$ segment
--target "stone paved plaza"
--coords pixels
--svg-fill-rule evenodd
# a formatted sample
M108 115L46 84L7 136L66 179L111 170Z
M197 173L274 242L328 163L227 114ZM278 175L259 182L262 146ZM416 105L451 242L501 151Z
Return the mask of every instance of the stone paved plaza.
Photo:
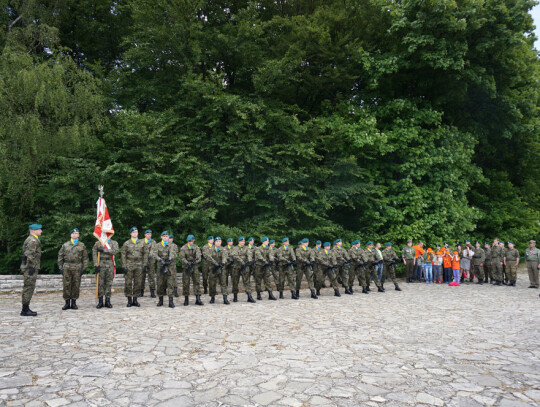
M516 288L467 284L456 288L440 285L402 284L403 292L397 292L387 283L387 293L358 294L334 298L331 289L325 289L319 301L308 298L308 290L303 290L299 301L291 300L288 292L285 300L245 303L245 294L240 294L241 302L226 306L221 303L208 304L209 296L203 296L204 307L183 307L179 298L175 309L155 307L156 301L147 296L140 300L142 307L127 309L121 292L113 295L113 309L96 310L92 292L86 291L78 302L79 310L62 311L61 293L36 294L30 307L39 313L37 318L20 317L20 295L0 294L0 405L51 406L112 405L116 406L261 405L302 406L332 405L343 406L409 406L422 404L442 406L540 406L540 305L539 290L528 289L528 278L521 274Z

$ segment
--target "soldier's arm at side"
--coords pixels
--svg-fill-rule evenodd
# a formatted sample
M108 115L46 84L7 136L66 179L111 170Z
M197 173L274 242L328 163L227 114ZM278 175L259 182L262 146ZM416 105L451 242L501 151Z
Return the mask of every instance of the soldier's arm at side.
M89 263L89 259L88 252L86 247L82 242L82 256L83 270L86 270L88 267Z
M29 269L30 268L34 267L35 268L38 262L37 260L38 246L38 242L34 240L32 240L27 244L25 249L23 253L26 257L26 265Z
M121 250L121 255L123 269L127 267L127 243L124 243Z
M57 261L59 269L62 270L64 267L64 247L63 243L58 253L58 257Z
M99 244L100 243L96 241L94 245L93 244L92 253L92 259L94 266L97 266L98 264L98 258L97 254L98 254L97 248Z

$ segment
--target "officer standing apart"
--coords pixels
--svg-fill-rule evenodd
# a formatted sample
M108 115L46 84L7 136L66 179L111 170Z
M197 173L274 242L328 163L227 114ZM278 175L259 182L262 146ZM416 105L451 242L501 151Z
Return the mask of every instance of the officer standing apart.
M148 279L149 289L150 287L151 298L156 298L155 292L156 284L156 259L151 255L155 250L158 244L152 237L152 230L148 229L145 232L145 237L144 241L146 246L146 250L148 254L148 261L146 265L146 271L143 270L141 284L141 289L140 296L143 297L144 293L146 279Z
M81 279L82 275L88 266L89 262L87 250L85 244L79 241L79 230L76 228L70 231L71 239L63 244L58 254L58 264L60 271L63 276L63 296L65 303L61 310L74 309L78 309L75 301L79 298Z
M201 250L202 258L202 274L204 294L208 294L208 279L210 270L213 268L212 249L213 251L214 237L212 236L207 236L207 244L204 245Z
M416 255L415 250L412 246L412 240L407 240L407 246L402 249L402 256L403 262L405 266L405 274L407 283L411 283L414 267L415 259Z
M143 269L147 267L148 261L148 255L144 240L138 240L138 231L137 227L132 227L130 230L130 238L123 245L121 251L122 263L125 281L125 296L128 298L127 307L135 306L140 308L140 305L137 300L137 295L140 294Z
M29 236L24 240L21 258L21 264L20 268L21 272L24 276L24 280L22 294L22 309L20 315L23 316L37 316L36 312L32 311L29 307L35 288L37 276L40 270L41 252L41 246L40 237L42 233L42 224L33 224L29 226Z
M293 278L294 273L293 268L293 263L297 260L293 248L289 244L289 240L286 236L282 241L283 245L277 251L277 255L279 260L280 268L280 294L279 298L284 298L283 295L285 280L286 278L290 291L291 289L291 299L298 299L294 290L295 286Z
M112 308L112 305L110 301L112 290L112 285L114 273L114 264L113 259L119 250L119 246L117 242L109 238L105 246L102 245L100 241L96 241L92 250L92 256L96 275L99 275L98 298L98 304L96 308L101 309L104 305L108 308ZM98 262L98 253L100 254L99 259L99 266L97 266ZM105 295L105 305L103 302L103 298Z
M530 282L529 288L539 288L539 281L540 259L540 250L536 247L536 243L534 240L530 240L529 244L529 248L525 252L525 259L527 264L527 268Z
M508 286L515 286L517 278L517 268L519 264L520 259L518 250L514 248L514 243L511 241L508 242L508 247L505 251L504 256L504 264L506 268L506 273L508 277Z
M184 306L189 306L190 280L192 281L194 294L195 294L196 300L195 304L202 306L203 304L200 298L201 294L200 289L200 274L198 265L201 261L201 257L202 257L200 248L194 243L195 239L194 235L189 234L186 239L187 243L180 248L180 257L183 269L183 294L185 298Z

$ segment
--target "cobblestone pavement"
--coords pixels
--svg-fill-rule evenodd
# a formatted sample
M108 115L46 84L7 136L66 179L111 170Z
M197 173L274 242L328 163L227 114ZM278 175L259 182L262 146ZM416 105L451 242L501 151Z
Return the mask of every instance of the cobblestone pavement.
M31 304L38 318L20 317L20 296L0 295L0 405L50 406L109 405L119 406L256 405L308 406L325 405L354 406L407 406L423 404L442 406L472 406L489 405L512 406L540 405L540 305L539 290L528 289L527 276L521 275L517 287L499 287L468 284L457 287L421 284L402 284L403 292L396 292L390 284L386 293L333 297L331 289L325 289L320 300L311 300L303 289L300 301L286 300L245 303L245 294L240 294L241 302L225 306L220 302L208 305L208 296L203 296L204 307L183 307L178 298L175 309L155 307L156 301L147 296L141 299L141 308L127 308L120 292L113 295L113 309L96 310L92 292L86 291L78 302L79 310L62 311L61 293L38 294Z

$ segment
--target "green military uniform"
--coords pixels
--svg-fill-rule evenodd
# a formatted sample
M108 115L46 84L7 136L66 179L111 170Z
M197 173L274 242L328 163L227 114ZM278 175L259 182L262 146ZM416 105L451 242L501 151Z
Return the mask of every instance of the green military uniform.
M29 306L35 290L36 280L40 269L41 253L41 242L38 235L32 235L32 231L40 229L42 226L38 224L34 224L29 226L30 234L24 241L22 251L22 259L20 267L21 272L24 276L24 280L22 294L22 307L21 316L35 316L38 314L30 310Z
M271 266L274 262L274 253L268 245L268 238L264 237L262 239L262 245L255 249L255 271L254 275L255 279L255 284L257 295L257 299L261 300L262 298L260 294L262 290L262 284L264 280L264 290L268 291L269 299L275 299L272 293L273 289L270 279L270 270Z
M194 293L196 297L196 304L201 306L200 299L201 292L200 287L200 274L198 265L201 261L202 256L200 248L194 243L191 244L187 243L180 248L180 258L183 269L183 274L182 278L183 284L183 294L185 297L185 305L187 305L190 289L190 281L192 281Z
M214 248L213 243L206 243L201 249L202 259L201 263L202 267L201 266L202 272L202 282L203 286L204 294L208 294L208 283L209 273L213 268L212 251ZM209 241L212 240L213 242L213 236L209 236L207 240Z
M402 250L402 257L405 261L405 272L406 282L410 282L413 275L414 267L414 261L416 256L415 251L413 247L405 246Z
M232 282L232 290L234 297L233 301L236 302L239 289L239 282L241 277L244 289L248 297L248 302L255 302L251 295L250 273L248 267L248 263L251 263L253 260L252 256L253 252L247 245L238 245L232 250L231 255L234 261L233 265ZM243 238L239 238L239 243L245 239Z
M367 264L366 268L368 271L368 276L366 276L367 290L370 291L369 286L372 279L378 288L379 293L380 292L384 291L379 280L375 267L378 262L383 261L383 259L375 249L371 248L367 248L364 252Z
M396 262L400 259L392 248L390 244L387 243L386 247L382 252L384 263L383 274L381 284L383 287L386 279L390 279L394 283L396 291L401 291L397 282L395 270L396 266Z
M171 247L171 251L175 252L176 254L176 258L169 266L169 271L171 274L172 280L174 283L174 297L179 297L178 292L178 280L177 263L179 255L179 249L178 245L175 244L173 240L174 236L173 233L170 233L169 238L169 244Z
M485 252L482 248L476 248L472 249L474 252L471 263L471 273L470 280L473 281L476 274L479 284L483 284L484 276L484 269L483 265L485 261L486 257Z
M539 272L538 267L540 263L540 249L534 247L532 248L528 247L525 252L525 257L530 283L529 288L539 288L540 284L539 283ZM534 241L530 241L530 244L535 243Z
M318 251L316 258L316 261L322 269L323 277L321 281L320 279L321 285L324 281L324 276L328 277L333 288L336 296L342 296L339 292L339 288L336 275L333 268L336 264L335 252L330 249L330 245L325 243L324 249Z
M519 251L514 248L506 248L504 256L504 260L506 267L506 272L508 280L510 285L514 286L516 282L517 278L517 263L519 263Z
M111 309L110 300L112 293L112 286L114 275L114 267L115 267L113 259L119 250L119 246L117 242L111 239L109 239L105 246L101 246L101 242L97 241L95 243L92 250L92 256L93 262L96 268L99 267L99 275L98 296L100 300L101 308L102 306L103 297L106 297L106 306ZM99 262L98 259L98 252L99 256Z
M291 290L291 299L298 299L294 290L295 288L294 275L293 264L296 260L296 256L292 247L288 244L288 240L285 240L283 245L277 251L277 256L279 260L279 265L280 271L279 275L280 281L279 280L280 290L280 298L283 298L283 293L286 279L290 290Z
M315 291L314 283L313 278L313 266L315 263L315 253L308 247L303 245L296 249L296 257L297 261L296 274L296 295L299 296L299 291L301 287L302 277L303 279L304 274L309 288L311 292L311 298L317 299ZM302 243L306 244L308 243L307 239L303 239Z
M274 240L270 240L270 243L269 248L272 253L272 255L274 260L269 266L274 282L277 291L280 291L279 282L279 260L277 256L277 249L271 244L276 242Z
M74 300L76 301L79 297L80 292L81 276L87 268L89 263L88 253L85 245L77 239L76 241L71 240L64 243L58 253L58 266L63 275L63 297L65 301ZM72 303L71 307L74 308L74 304Z
M144 240L131 238L123 243L121 250L122 264L124 273L125 283L124 291L125 295L128 299L128 306L131 306L131 299L133 299L133 305L138 306L137 297L140 294L143 268L148 264L148 253Z
M491 248L489 247L484 249L485 256L484 265L484 273L485 277L484 282L487 283L489 277L489 281L492 282L493 280L492 266L491 253Z
M338 268L338 280L340 280L345 289L345 294L352 294L349 289L348 285L349 279L349 264L350 260L351 260L347 251L339 245L335 244L342 241L339 239L334 242L333 249L335 256Z
M225 278L225 283L228 288L229 282L229 278L232 278L233 266L232 264L233 260L231 253L234 246L232 243L233 242L232 238L227 239L227 244L228 245L223 248L227 255L226 258L227 258L225 268L224 266Z
M146 268L143 268L141 283L141 296L144 296L145 284L147 279L152 297L155 297L154 292L156 289L156 258L150 254L154 253L159 243L152 239L153 238L147 239L145 237L144 241L148 255L148 259L146 264Z
M228 260L228 254L227 250L220 246L220 247L213 246L211 253L212 267L209 271L208 281L209 283L209 294L211 297L211 303L214 303L214 298L217 292L216 286L219 281L222 297L223 295L224 304L230 304L227 298L228 292L226 281L226 271L224 266Z
M324 249L321 247L316 246L312 249L314 261L313 266L313 276L314 286L316 290L316 294L319 295L320 293L320 289L323 287L324 281L323 269L317 261L317 258L320 251Z
M156 260L158 265L157 274L157 294L159 298L157 306L163 306L163 298L166 294L169 298L169 306L174 309L174 300L173 302L175 287L177 287L176 274L176 259L178 256L178 248L176 244L172 244L168 241L166 242L162 240L160 243L153 245L152 257Z
M502 267L502 263L504 255L503 248L498 245L499 244L494 244L491 250L491 254L492 268L493 273L496 286L497 285L501 285L503 280Z

